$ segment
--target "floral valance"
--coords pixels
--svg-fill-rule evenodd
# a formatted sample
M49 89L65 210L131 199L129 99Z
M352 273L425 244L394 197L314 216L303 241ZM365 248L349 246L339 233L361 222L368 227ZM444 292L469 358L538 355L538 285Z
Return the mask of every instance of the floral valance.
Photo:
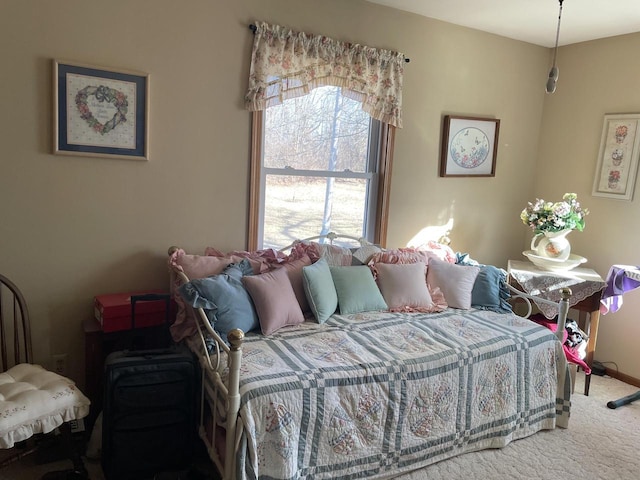
M256 22L248 91L245 98L246 108L252 111L262 110L281 103L286 99L302 96L317 87L328 85L341 87L343 95L361 102L363 110L375 119L398 127L402 127L402 86L405 57L401 53L338 41L327 37L292 31L285 27Z

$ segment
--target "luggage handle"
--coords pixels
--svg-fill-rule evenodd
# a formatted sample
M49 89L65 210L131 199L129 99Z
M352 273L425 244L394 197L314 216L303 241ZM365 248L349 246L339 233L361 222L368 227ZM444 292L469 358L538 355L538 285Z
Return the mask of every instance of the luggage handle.
M154 358L154 356L161 355L173 354L177 353L176 349L168 348L164 349L160 349L138 350L123 350L122 355L126 357L142 357L146 359Z
M165 294L149 293L147 294L131 295L131 330L135 329L135 307L137 302L155 301L164 300L165 302L165 325L169 325L170 301L170 294L164 293Z

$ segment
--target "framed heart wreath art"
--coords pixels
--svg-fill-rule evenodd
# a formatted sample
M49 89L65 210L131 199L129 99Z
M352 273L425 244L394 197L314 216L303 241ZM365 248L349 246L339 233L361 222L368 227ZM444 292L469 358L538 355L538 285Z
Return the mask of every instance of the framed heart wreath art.
M54 61L54 154L60 154L124 158L148 160L148 101L149 75L139 72L109 69L101 67L58 61Z

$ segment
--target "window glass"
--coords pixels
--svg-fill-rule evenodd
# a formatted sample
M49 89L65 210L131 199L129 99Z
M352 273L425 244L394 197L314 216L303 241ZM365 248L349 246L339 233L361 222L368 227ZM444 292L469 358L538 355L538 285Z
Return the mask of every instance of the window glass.
M382 124L363 112L360 103L343 95L339 87L326 86L314 89L308 95L286 100L280 105L268 108L264 113L263 121L259 123L262 156L255 159L260 162L259 186L253 182L255 204L259 212L256 224L257 248L282 248L299 239L335 232L374 240L377 217L378 170Z

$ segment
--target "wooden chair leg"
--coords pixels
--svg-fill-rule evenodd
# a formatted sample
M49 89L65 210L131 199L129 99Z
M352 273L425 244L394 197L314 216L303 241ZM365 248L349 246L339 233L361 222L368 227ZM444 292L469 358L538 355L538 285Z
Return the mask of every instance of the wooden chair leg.
M56 471L47 473L41 477L41 480L89 480L89 476L77 446L73 438L70 425L67 421L59 427L64 448L67 454L67 458L70 458L73 464L73 468L69 470Z

